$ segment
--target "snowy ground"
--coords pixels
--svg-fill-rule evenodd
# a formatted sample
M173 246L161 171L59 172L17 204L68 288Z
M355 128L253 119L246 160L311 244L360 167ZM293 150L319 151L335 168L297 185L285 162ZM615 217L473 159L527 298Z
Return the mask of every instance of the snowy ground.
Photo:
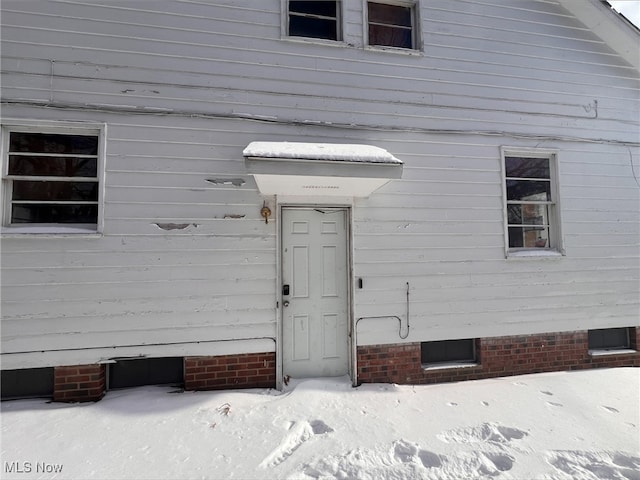
M292 381L284 392L263 389L236 391L181 393L167 387L149 387L109 392L102 401L92 404L63 405L35 399L2 403L2 478L191 479L302 479L317 478L466 480L476 478L519 479L607 479L640 480L640 368L613 369L542 374L427 386L365 385L352 389L347 378Z

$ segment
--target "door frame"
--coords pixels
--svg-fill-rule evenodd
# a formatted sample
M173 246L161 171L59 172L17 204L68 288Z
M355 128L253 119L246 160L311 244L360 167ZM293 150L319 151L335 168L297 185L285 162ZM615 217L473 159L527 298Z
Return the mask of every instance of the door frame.
M282 256L283 234L283 210L292 209L321 209L344 210L347 219L346 246L347 270L347 323L348 329L347 333L348 341L348 374L353 383L354 376L356 356L356 348L353 343L355 339L353 332L355 327L354 322L354 316L353 293L354 289L353 262L353 230L352 205L347 203L300 203L278 202L276 198L277 205L276 252L276 388L281 391L284 387L283 368L283 348L284 342L283 315L282 272L283 260Z

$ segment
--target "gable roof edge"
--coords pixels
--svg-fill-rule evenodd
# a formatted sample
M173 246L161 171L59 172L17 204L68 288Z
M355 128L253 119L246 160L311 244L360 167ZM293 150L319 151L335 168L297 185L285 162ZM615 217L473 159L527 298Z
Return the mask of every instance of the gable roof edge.
M558 0L560 4L580 21L637 70L640 70L640 31L621 15L616 12L606 0Z

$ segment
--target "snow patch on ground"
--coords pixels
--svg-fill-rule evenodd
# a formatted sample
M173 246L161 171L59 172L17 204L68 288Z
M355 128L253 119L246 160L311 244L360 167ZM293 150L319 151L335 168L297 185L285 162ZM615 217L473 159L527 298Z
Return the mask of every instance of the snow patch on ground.
M1 403L2 479L263 479L460 480L483 479L514 480L640 480L640 368L620 368L575 372L561 372L426 386L371 384L352 389L349 378L292 379L284 392L266 389L208 392L181 392L169 387L145 387L109 392L100 403L61 405L40 400L9 401Z

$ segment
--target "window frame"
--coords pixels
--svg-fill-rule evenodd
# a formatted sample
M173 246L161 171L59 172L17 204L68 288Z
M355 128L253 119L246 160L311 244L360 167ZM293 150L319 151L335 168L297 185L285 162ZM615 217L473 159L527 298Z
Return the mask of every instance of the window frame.
M333 0L336 4L336 30L337 36L336 40L322 38L309 36L309 37L293 35L290 34L290 5L289 7L290 0L282 0L281 17L281 28L283 38L290 40L306 42L314 42L323 43L329 45L344 45L344 6L345 0Z
M366 49L386 51L409 54L422 53L422 40L420 28L419 2L416 0L363 0L363 32L364 44ZM409 8L411 13L411 36L412 48L399 47L387 45L383 45L371 44L369 40L369 3L374 3L384 5Z
M557 150L502 146L501 151L501 173L503 205L504 240L505 258L526 258L557 257L566 255L563 242L559 180L559 163ZM508 200L507 189L506 160L509 157L516 157L549 160L550 190L551 199L547 201L532 201L523 203L544 205L548 207L547 214L549 218L548 225L549 232L548 239L549 246L541 247L510 247L508 208L510 204L516 204L520 202Z
M422 368L428 369L433 368L453 367L460 366L475 366L479 365L478 358L478 353L477 338L464 338L462 339L448 339L433 341L425 341L421 342L421 362ZM429 344L437 344L445 342L469 342L472 350L472 357L467 359L451 359L447 358L442 360L436 361L425 362L423 353L424 349L428 347Z
M106 125L101 123L79 123L31 120L19 120L5 119L2 123L0 130L0 161L2 165L0 194L3 200L2 217L0 232L3 236L15 234L21 236L33 234L38 236L47 235L59 236L72 235L102 235L104 223L104 195L105 187L104 176ZM11 132L16 132L61 135L81 135L96 136L98 140L96 182L98 186L97 214L96 223L85 224L65 223L11 223L11 215L13 188L13 181L18 179L9 174L9 162L10 136Z

